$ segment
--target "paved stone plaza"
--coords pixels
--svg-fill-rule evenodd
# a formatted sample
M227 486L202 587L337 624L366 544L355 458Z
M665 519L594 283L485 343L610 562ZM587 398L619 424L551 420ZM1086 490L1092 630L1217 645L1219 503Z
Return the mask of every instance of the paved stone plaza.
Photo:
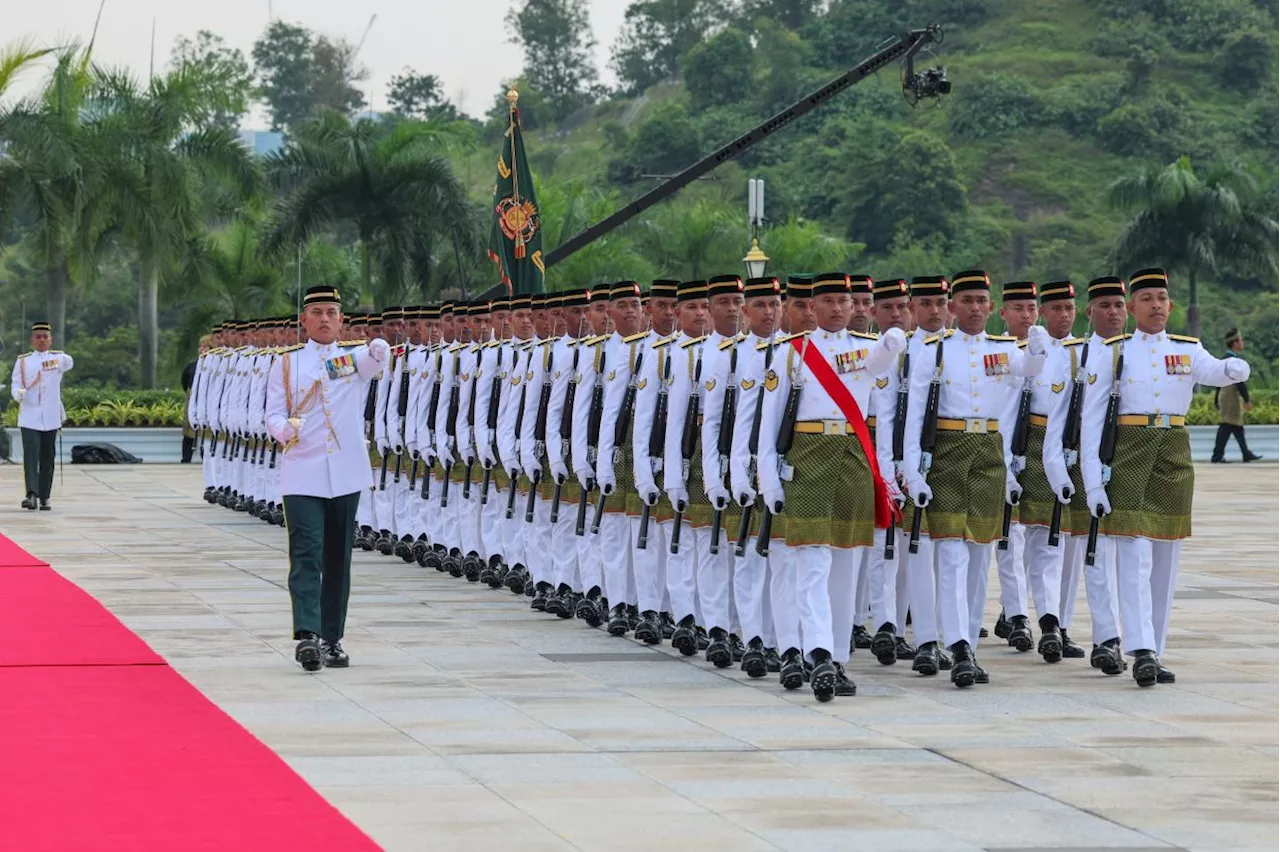
M353 668L306 675L292 663L283 530L202 502L199 466L67 467L51 514L20 511L21 468L4 468L3 532L97 597L212 700L261 739L379 843L392 850L563 850L741 852L760 849L841 850L1189 849L1211 851L1277 848L1277 467L1199 465L1194 538L1186 545L1166 663L1178 673L1178 685L1139 690L1128 675L1107 679L1078 659L1051 666L992 640L982 656L993 682L961 693L943 677L920 679L903 663L883 669L864 650L850 666L860 695L818 706L808 689L784 695L773 676L753 683L734 667L719 673L697 657L691 661L528 610L526 600L375 554L357 554L347 640ZM1073 635L1088 647L1088 610L1081 589ZM999 610L993 569L988 625Z

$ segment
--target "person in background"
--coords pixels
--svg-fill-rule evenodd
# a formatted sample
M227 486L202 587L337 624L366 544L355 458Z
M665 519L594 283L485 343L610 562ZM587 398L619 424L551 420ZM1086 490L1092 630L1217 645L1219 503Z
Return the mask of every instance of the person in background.
M1229 438L1234 437L1240 447L1243 462L1256 461L1262 457L1251 452L1247 446L1244 425L1245 413L1252 409L1246 381L1242 381L1219 389L1215 393L1215 404L1219 411L1219 425L1211 461L1215 463L1226 463L1225 450ZM1224 336L1228 357L1239 357L1244 347L1244 338L1237 328L1233 328Z
M22 355L16 360L11 379L11 394L20 406L18 422L22 434L26 495L21 504L24 509L36 510L38 500L40 510L51 510L50 496L55 458L55 440L65 415L60 393L62 376L74 366L71 356L51 349L52 333L50 323L37 321L32 327L31 340L33 351Z

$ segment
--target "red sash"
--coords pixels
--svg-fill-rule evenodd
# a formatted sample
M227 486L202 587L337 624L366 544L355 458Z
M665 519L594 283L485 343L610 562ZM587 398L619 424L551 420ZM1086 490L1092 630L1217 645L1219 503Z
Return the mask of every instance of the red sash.
M817 347L803 345L805 339L798 337L791 340L792 345L800 352L805 364L851 425L868 462L873 482L875 514L875 526L882 529L899 520L901 512L895 501L891 500L880 473L875 452L865 419L855 399Z

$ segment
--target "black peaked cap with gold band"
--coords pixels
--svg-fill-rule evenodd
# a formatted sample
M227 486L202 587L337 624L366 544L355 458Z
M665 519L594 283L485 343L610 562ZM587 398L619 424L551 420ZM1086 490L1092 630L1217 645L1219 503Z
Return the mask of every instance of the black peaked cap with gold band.
M559 306L563 307L586 307L590 302L591 293L585 288L577 288L572 290L563 292L560 296Z
M1034 281L1019 281L1017 282L1008 282L1003 285L1001 293L1002 301L1006 303L1012 301L1035 301L1038 297L1038 288Z
M990 292L990 279L985 271L973 269L958 273L951 278L951 292L953 296L962 292L971 291L981 291Z
M640 285L634 281L621 281L612 285L609 289L609 301L616 301L628 298L640 298Z
M1087 290L1087 296L1089 300L1104 297L1113 297L1117 296L1123 298L1127 296L1127 288L1124 280L1116 276L1104 276L1093 279L1089 284Z
M788 277L784 295L789 299L804 299L813 298L814 280L812 276L793 275Z
M1039 300L1042 305L1056 301L1074 300L1076 293L1074 285L1068 280L1045 283L1040 289Z
M873 295L873 280L871 276L858 274L849 276L850 286L851 293L865 295Z
M33 322L31 329L32 332L51 332L51 323L43 321Z
M317 286L309 287L306 291L303 298L303 305L334 303L341 305L342 301L341 295L335 287L328 285Z
M706 281L698 280L682 282L677 289L677 302L683 302L708 298L708 287Z
M672 279L655 279L651 283L648 293L650 298L669 298L674 299L677 295L677 289L680 282Z
M907 297L911 294L905 279L887 279L874 282L872 286L873 300L877 302L899 297Z
M1137 271L1129 276L1129 288L1130 294L1135 294L1141 290L1156 288L1168 290L1168 275L1162 268L1150 268Z
M767 277L751 278L744 283L743 295L747 299L778 296L781 292L781 285L779 279L775 276L765 276Z
M949 296L951 292L951 284L945 276L920 276L912 278L910 286L910 297L937 296Z
M707 282L707 298L713 298L724 295L737 295L743 293L743 282L739 276L730 274L712 276Z
M841 272L820 273L813 278L812 295L816 296L833 293L837 294L849 293L851 289L849 276Z

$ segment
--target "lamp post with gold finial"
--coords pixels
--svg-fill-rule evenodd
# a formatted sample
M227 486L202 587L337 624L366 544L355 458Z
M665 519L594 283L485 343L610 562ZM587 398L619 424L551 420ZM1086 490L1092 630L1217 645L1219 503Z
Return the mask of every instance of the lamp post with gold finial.
M751 246L743 261L749 278L762 278L769 258L759 246L758 236L764 220L764 180L752 178L748 182L748 211L751 234Z

